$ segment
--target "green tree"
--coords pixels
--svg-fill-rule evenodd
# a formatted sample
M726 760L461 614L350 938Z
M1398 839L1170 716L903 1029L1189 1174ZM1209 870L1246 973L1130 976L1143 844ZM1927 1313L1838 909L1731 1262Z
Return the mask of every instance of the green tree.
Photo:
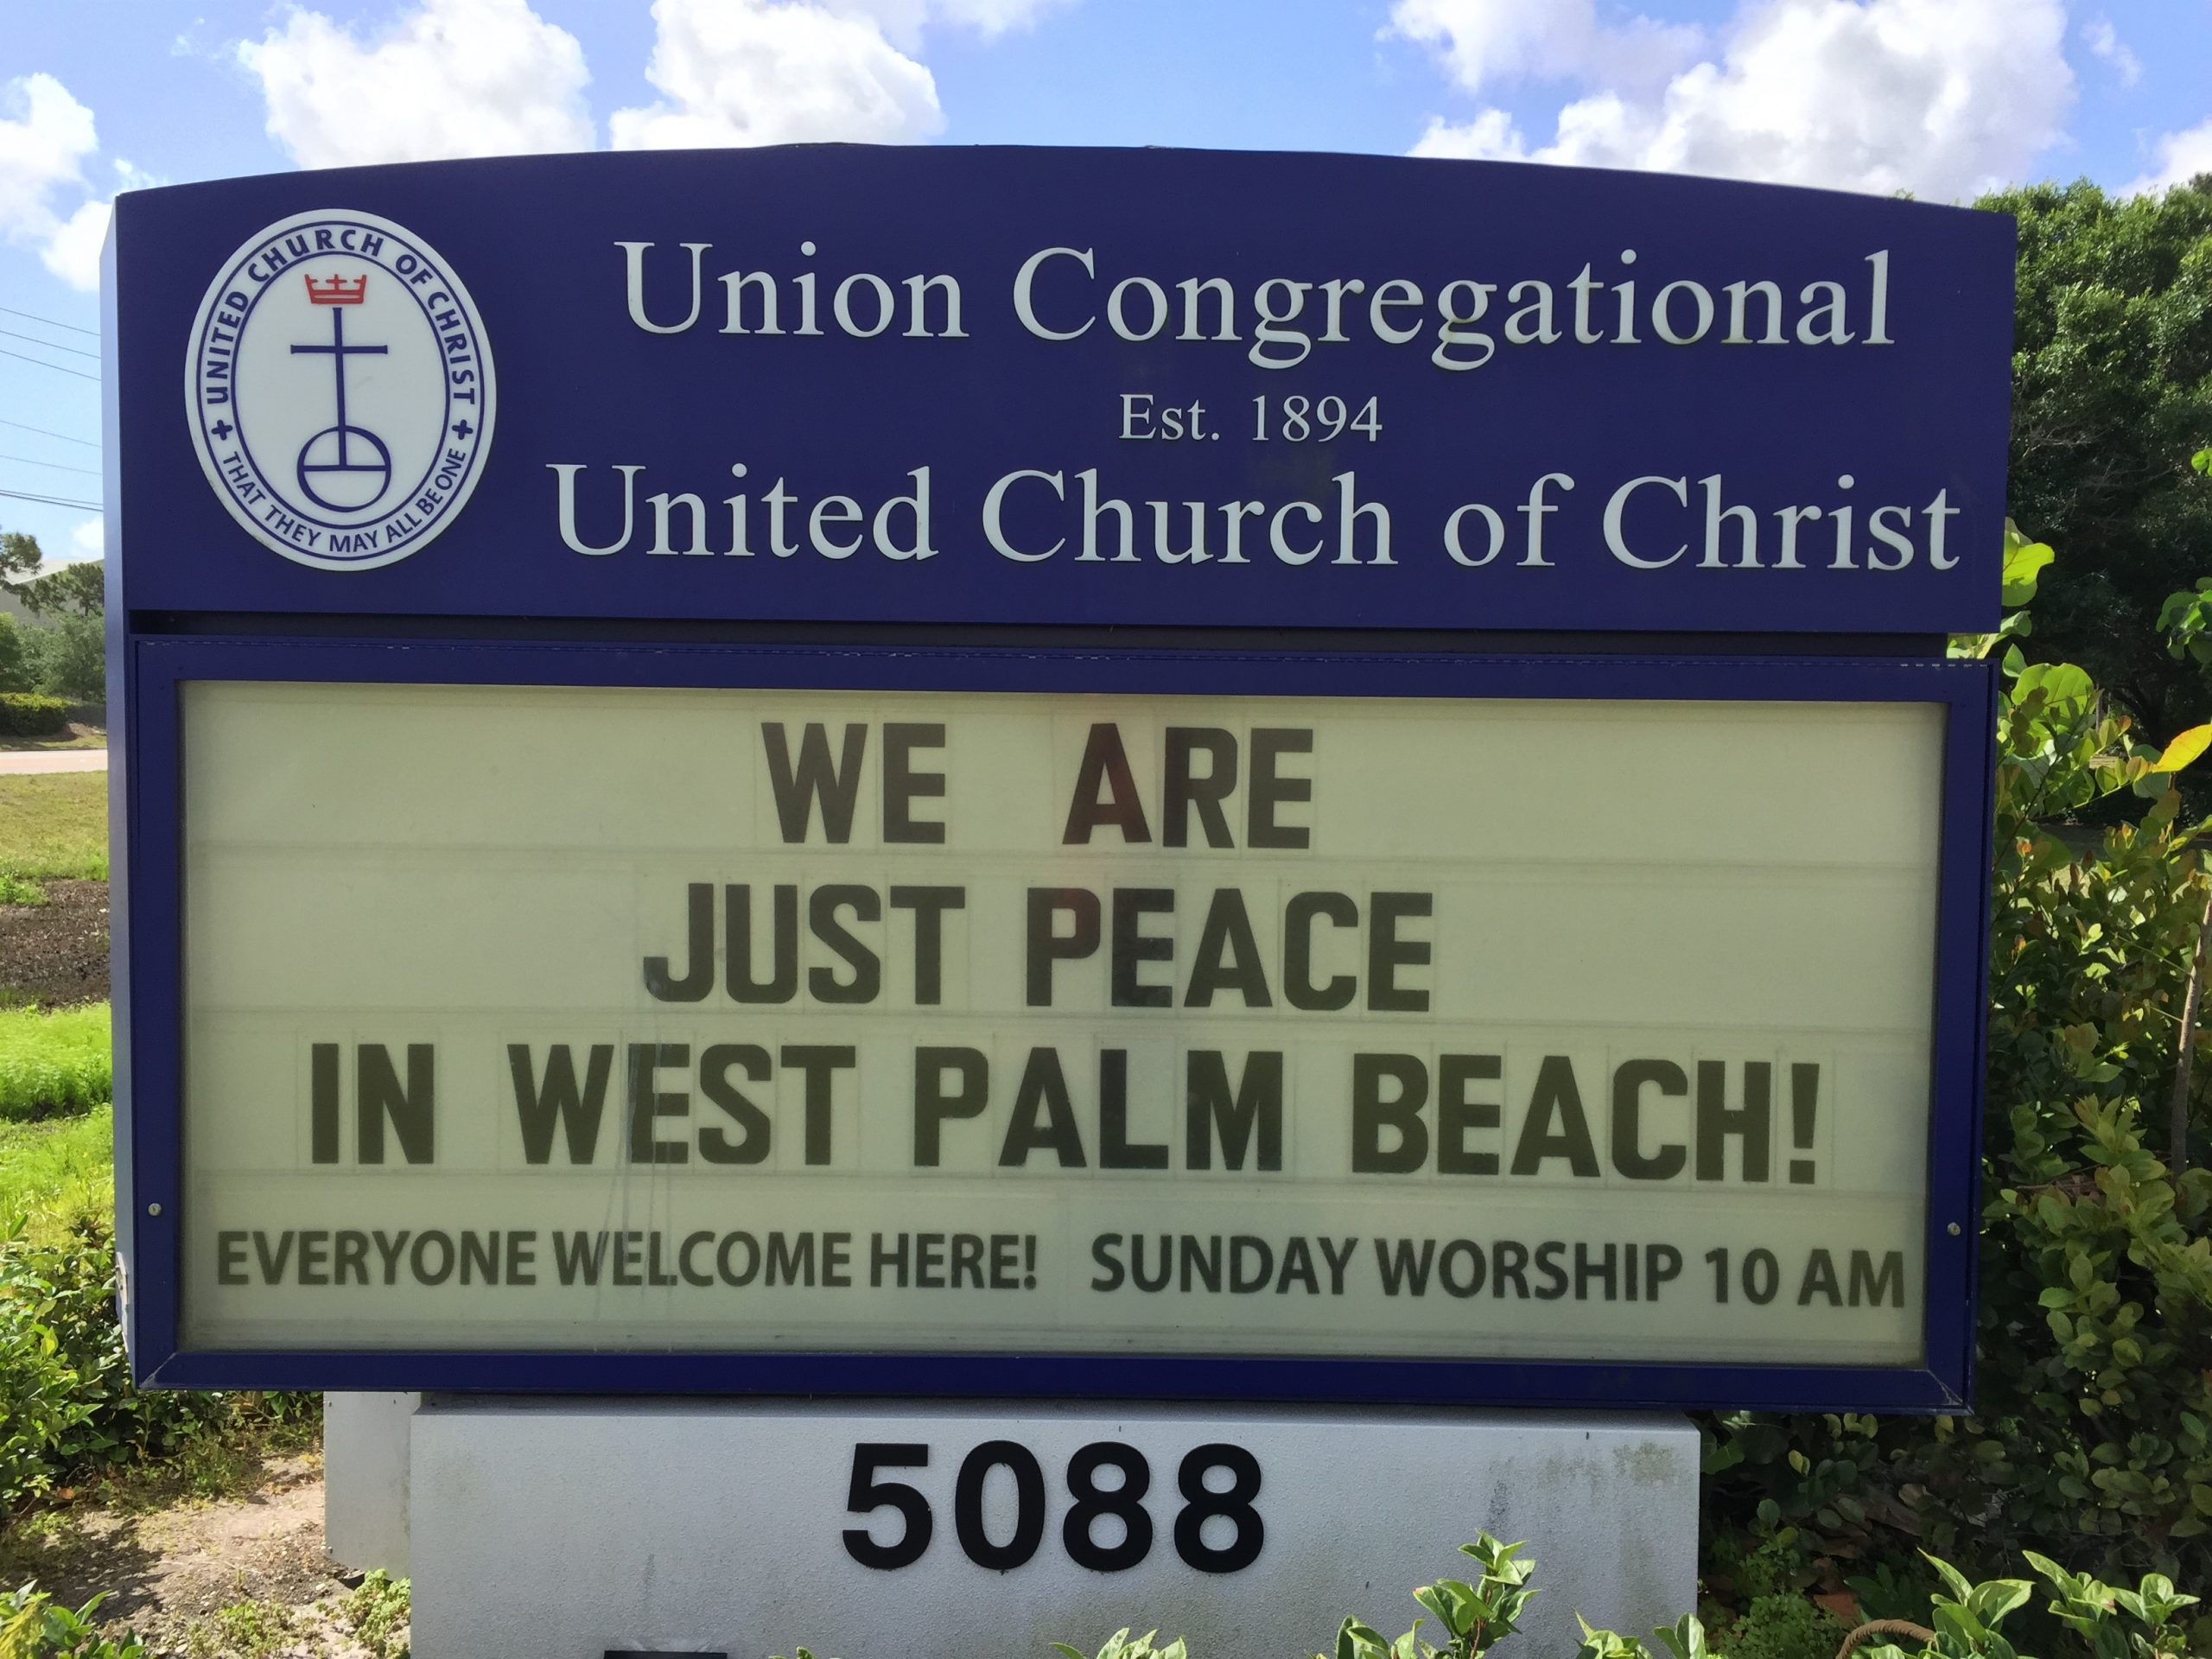
M2031 655L2079 664L2125 707L2143 734L2160 741L2212 713L2212 683L2196 666L2170 655L2159 624L2162 604L2212 563L2212 483L2190 473L2191 454L2212 444L2212 175L2157 197L2112 198L2089 182L2020 188L1985 197L1980 205L2018 217L2019 251L2010 512L2029 536L2065 548L2070 578L2037 603Z
M98 617L104 613L104 572L98 561L66 564L17 585L15 591L27 609L35 615L60 614Z
M34 682L24 640L12 617L0 614L0 693L31 690Z
M42 553L36 538L29 533L17 531L0 531L0 591L16 594L22 583L35 577L41 568Z
M104 611L104 575L99 562L67 563L51 569L44 568L42 550L35 537L24 532L0 531L0 591L17 598L33 615L68 614L99 616Z

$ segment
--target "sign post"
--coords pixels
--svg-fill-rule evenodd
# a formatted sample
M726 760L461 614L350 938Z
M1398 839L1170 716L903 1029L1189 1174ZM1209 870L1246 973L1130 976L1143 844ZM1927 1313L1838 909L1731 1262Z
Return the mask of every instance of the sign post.
M2010 347L2010 222L1899 200L1557 169L1338 157L828 148L465 162L236 181L126 195L111 245L111 709L118 715L118 1192L135 1366L146 1383L594 1396L528 1408L457 1398L416 1419L415 1510L425 1651L531 1651L888 1639L715 1573L732 1550L810 1580L905 1573L966 1605L977 1573L1034 1613L1132 1594L1233 1631L1286 1573L1346 1605L1535 1500L1408 1507L1435 1549L1389 1530L1317 1578L1362 1483L1436 1456L1521 1491L1512 1459L1604 1438L1675 1510L1604 1501L1536 1548L1620 1586L1629 1618L1685 1595L1695 1439L1649 1418L1500 1416L1496 1408L1961 1410L1968 1401L1993 687L1986 664L1944 660L1942 636L1995 626ZM539 1623L468 1625L458 1573L493 1573L491 1497L559 1531L550 1480L595 1457L652 1500ZM699 1581L626 1602L645 1560L689 1560ZM709 1522L734 1479L789 1503ZM987 1637L976 1608L931 1626Z

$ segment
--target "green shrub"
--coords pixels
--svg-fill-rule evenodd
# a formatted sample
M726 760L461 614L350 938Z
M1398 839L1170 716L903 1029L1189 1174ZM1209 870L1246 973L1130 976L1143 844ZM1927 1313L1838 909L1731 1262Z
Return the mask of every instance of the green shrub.
M339 1602L339 1615L372 1659L408 1659L410 1611L410 1584L407 1579L394 1580L380 1568L367 1573L361 1583Z
M92 1622L106 1595L96 1596L80 1608L72 1611L28 1584L15 1592L0 1592L0 1659L146 1659L148 1650L134 1631L118 1640L102 1637Z
M29 691L32 686L31 674L22 638L13 616L0 613L0 691L10 692Z
M31 1009L0 1010L0 1121L32 1119L87 1110L111 1098L112 1060L110 1007L101 1003L44 1013Z
M1475 1582L1445 1580L1414 1590L1414 1599L1436 1619L1446 1645L1433 1647L1419 1637L1422 1623L1391 1642L1354 1617L1344 1619L1335 1639L1332 1659L1478 1659L1515 1632L1520 1614L1535 1593L1533 1558L1484 1533L1461 1549L1484 1568ZM2190 1659L2179 1617L2197 1599L2177 1593L2170 1581L2152 1574L2131 1591L2069 1572L2032 1553L2027 1560L2053 1592L2043 1612L2060 1640L2050 1659ZM1909 1648L1885 1643L1857 1649L1869 1659L2016 1659L2017 1651L1998 1630L2000 1624L2034 1598L2035 1586L2017 1578L1976 1583L1931 1555L1925 1560L1942 1580L1927 1626ZM1694 1614L1652 1632L1660 1649L1675 1659L1828 1659L1849 1632L1802 1599L1777 1594L1756 1620L1745 1619L1716 1640ZM1578 1659L1653 1659L1643 1642L1584 1624ZM1151 1633L1132 1641L1126 1628L1107 1641L1097 1659L1183 1659L1183 1642L1156 1650ZM1079 1648L1055 1643L1052 1649L1065 1659L1086 1659Z
M1420 1638L1422 1619L1393 1643L1355 1617L1347 1617L1338 1630L1332 1659L1474 1659L1516 1631L1522 1613L1537 1592L1527 1583L1534 1571L1534 1558L1520 1556L1526 1543L1504 1544L1484 1532L1459 1549L1484 1569L1474 1582L1446 1579L1414 1589L1412 1598L1436 1619L1446 1645L1438 1648Z
M111 1232L105 1217L78 1221L58 1245L35 1246L17 1235L0 1244L0 1514L66 1478L162 1458L178 1457L246 1427L309 1419L320 1409L319 1395L138 1390L133 1384L116 1308L117 1267Z
M77 1376L54 1327L55 1289L42 1274L32 1252L21 1248L18 1236L0 1243L0 1516L48 1491L66 1437L80 1429L90 1414L88 1405L76 1395Z
M234 1414L232 1395L171 1391L140 1392L131 1382L122 1330L115 1315L116 1262L111 1230L104 1219L78 1223L64 1243L47 1249L28 1248L15 1252L18 1275L43 1289L44 1321L71 1373L70 1398L79 1414L63 1429L54 1447L53 1463L57 1474L79 1472L177 1452L193 1434L224 1424Z
M1897 1593L1919 1579L1914 1552L1922 1544L1986 1574L2031 1549L2078 1561L2107 1578L2212 1578L2212 1179L2193 1117L2212 1090L2212 1042L2200 1031L2183 1145L2166 1125L2180 1043L2177 1022L2209 900L2196 826L2183 825L2171 771L2203 747L2201 728L2158 753L2141 747L2080 669L2026 663L2013 640L2028 630L2017 616L2001 634L1967 645L1976 654L2005 645L1998 766L1975 1414L1930 1420L1724 1414L1707 1420L1707 1526L1756 1537L1793 1528L1805 1570L1834 1579L1850 1571ZM2024 602L2049 551L2014 542L2009 550L2007 603ZM2101 833L2076 828L2082 817L2118 810L2124 821Z
M22 633L29 668L38 690L72 702L99 702L105 696L105 640L103 620L98 615L62 614L49 624L25 628Z
M67 728L71 702L65 697L27 692L0 692L0 736L34 738L59 734Z
M301 1617L295 1609L273 1600L250 1599L224 1607L191 1630L186 1649L187 1659L275 1659L282 1651L296 1651L296 1640L305 1634Z
M1742 1616L1715 1632L1713 1638L1732 1659L1832 1659L1851 1628L1829 1612L1794 1592L1758 1595Z
M1108 1638L1099 1649L1095 1659L1187 1659L1185 1643L1179 1637L1165 1647L1155 1646L1156 1630L1135 1637L1126 1627ZM1091 1659L1080 1650L1065 1643L1052 1643L1053 1649L1065 1659ZM813 1659L808 1649L802 1648L796 1649L796 1659Z

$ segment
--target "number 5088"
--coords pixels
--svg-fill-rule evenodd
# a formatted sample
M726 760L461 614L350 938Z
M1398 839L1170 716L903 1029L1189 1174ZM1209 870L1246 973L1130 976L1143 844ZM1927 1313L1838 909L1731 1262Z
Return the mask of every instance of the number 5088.
M1145 1503L1153 1478L1142 1452L1123 1442L1100 1441L1083 1446L1070 1458L1065 1475L1070 1504L1060 1528L1064 1549L1076 1564L1097 1572L1122 1572L1145 1560L1154 1545L1154 1525ZM956 1482L952 1519L961 1550L975 1564L1000 1572L1020 1567L1033 1557L1042 1541L1047 1519L1045 1474L1034 1453L1018 1442L1001 1440L977 1445L962 1461ZM1212 1443L1195 1447L1181 1459L1175 1479L1181 1499L1171 1531L1176 1554L1189 1567L1211 1573L1237 1573L1255 1562L1264 1543L1265 1524L1254 1505L1262 1481L1254 1454L1235 1444ZM936 1520L926 1496L909 1483L881 1478L882 1471L926 1468L931 1450L925 1443L865 1442L855 1446L847 1507L857 1516L890 1508L904 1520L898 1537L880 1542L864 1527L844 1529L843 1542L852 1560L871 1568L893 1571L918 1562L932 1541ZM983 1485L994 1469L1005 1469L1014 1479L1016 1499L1014 1526L1003 1541L989 1535L983 1514ZM1118 1541L1102 1544L1093 1536L1096 1522L1109 1517L1122 1523ZM1208 1521L1226 1522L1229 1542L1211 1544L1204 1536ZM1109 1470L1119 1475L1116 1484L1102 1486L1099 1478ZM1209 1485L1208 1476L1226 1473L1226 1486Z

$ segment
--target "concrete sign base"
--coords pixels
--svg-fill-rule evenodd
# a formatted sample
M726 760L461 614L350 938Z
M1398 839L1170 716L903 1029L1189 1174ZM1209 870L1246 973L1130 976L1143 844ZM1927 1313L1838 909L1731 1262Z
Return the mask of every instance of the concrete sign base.
M1699 1442L1682 1418L1616 1414L1272 1408L1232 1413L1166 1405L1118 1409L560 1401L430 1398L412 1417L410 1497L415 1652L424 1659L598 1659L609 1651L763 1658L801 1645L841 1659L1041 1659L1054 1639L1091 1649L1123 1624L1188 1637L1198 1659L1313 1654L1350 1612L1395 1635L1418 1614L1411 1587L1470 1567L1454 1548L1480 1529L1530 1542L1542 1593L1528 1626L1531 1655L1573 1652L1578 1611L1595 1624L1644 1635L1694 1605Z
M411 1422L421 1396L412 1392L348 1393L324 1395L325 1548L331 1558L356 1571L384 1570L397 1578L408 1574L408 1481Z

